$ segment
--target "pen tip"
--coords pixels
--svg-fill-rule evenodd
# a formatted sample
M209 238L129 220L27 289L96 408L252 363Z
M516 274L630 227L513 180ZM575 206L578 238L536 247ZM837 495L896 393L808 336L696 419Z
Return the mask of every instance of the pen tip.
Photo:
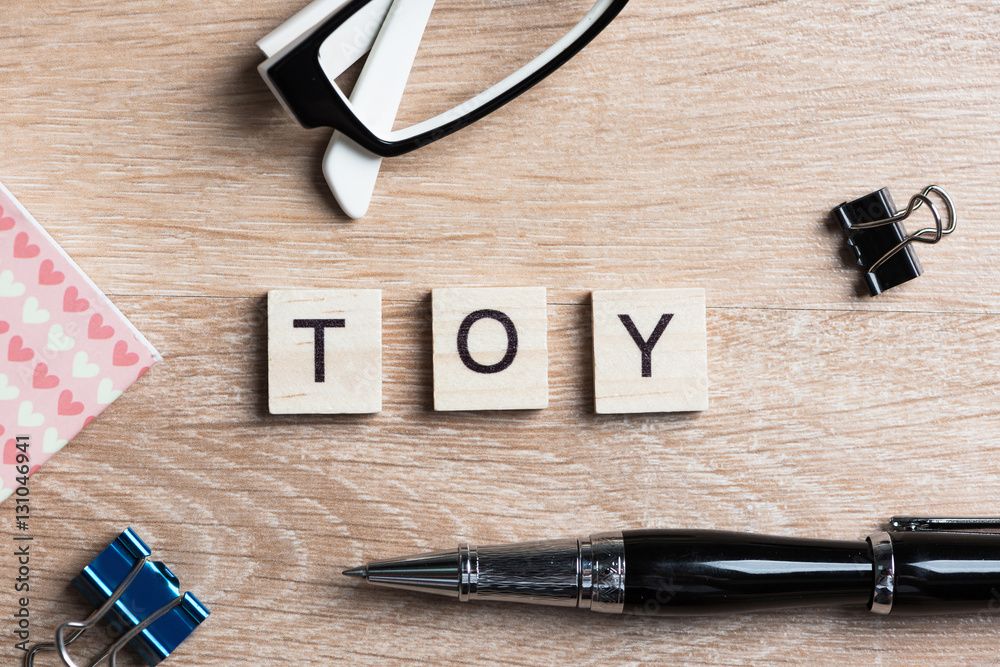
M350 577L367 578L367 570L366 566L362 566L351 569L345 570L342 573L342 574Z

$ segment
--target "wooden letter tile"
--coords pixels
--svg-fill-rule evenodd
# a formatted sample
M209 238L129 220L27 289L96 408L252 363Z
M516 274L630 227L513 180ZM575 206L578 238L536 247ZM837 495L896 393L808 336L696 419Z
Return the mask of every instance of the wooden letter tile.
M433 356L435 409L439 411L541 409L548 406L547 308L545 288L447 288L433 290Z
M708 409L707 344L705 294L703 289L665 289L661 290L597 291L592 293L595 382L595 410L601 414L702 411Z
M375 413L381 411L381 370L382 364L381 337L381 290L324 289L320 290L273 290L268 294L268 371L269 409L272 414L334 414Z

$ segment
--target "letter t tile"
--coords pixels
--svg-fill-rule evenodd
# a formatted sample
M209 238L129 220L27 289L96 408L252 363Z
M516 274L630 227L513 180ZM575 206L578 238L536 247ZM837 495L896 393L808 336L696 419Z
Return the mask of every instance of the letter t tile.
M326 289L322 290L275 290L268 293L268 373L269 409L272 414L351 414L378 413L382 409L381 290Z
M595 410L600 414L702 411L708 408L706 303L704 289L666 289L662 290L598 291L592 292L595 384Z

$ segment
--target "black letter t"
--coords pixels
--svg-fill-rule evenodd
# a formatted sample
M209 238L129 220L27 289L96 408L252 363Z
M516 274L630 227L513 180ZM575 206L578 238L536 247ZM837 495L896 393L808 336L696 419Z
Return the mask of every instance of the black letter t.
M321 383L325 382L325 328L345 328L345 319L294 319L292 325L296 328L310 328L314 329L314 349L315 383Z

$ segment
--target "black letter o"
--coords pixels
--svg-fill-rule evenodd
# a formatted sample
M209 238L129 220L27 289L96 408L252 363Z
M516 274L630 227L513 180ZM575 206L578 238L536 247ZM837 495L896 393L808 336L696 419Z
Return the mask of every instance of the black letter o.
M457 342L459 356L467 368L475 372L483 374L493 374L501 372L511 366L516 356L518 348L518 339L516 327L507 315L497 310L483 309L469 314L463 321L459 328ZM472 358L468 348L468 338L472 325L482 319L494 319L504 327L508 341L506 354L498 363L490 365L479 364Z

